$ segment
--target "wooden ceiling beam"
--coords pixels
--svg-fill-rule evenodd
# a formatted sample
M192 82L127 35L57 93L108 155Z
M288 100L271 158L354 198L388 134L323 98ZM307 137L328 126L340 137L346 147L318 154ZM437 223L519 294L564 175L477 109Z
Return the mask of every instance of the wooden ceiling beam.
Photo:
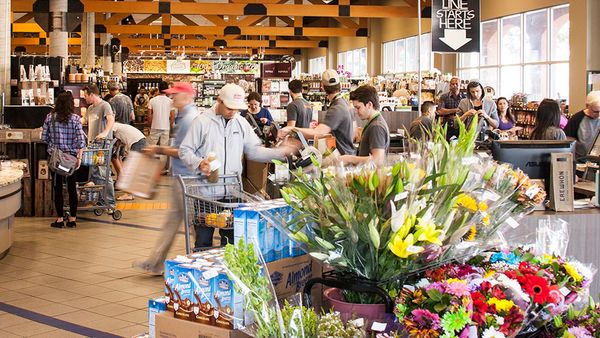
M32 12L33 10L33 6L34 0L14 0L12 1L11 2L11 8L12 12L17 13Z
M247 14L246 11L248 4L238 3L220 3L170 2L170 14L197 15L219 15L242 16ZM296 4L262 3L267 12L263 15L270 16L315 16L315 14L321 17L339 17L340 8L338 5L314 4ZM375 18L398 17L416 17L417 13L414 7L382 5L351 5L350 10L349 17L368 17ZM110 12L115 13L140 14L159 14L159 2L123 2L110 2ZM95 0L83 0L85 6L86 12L107 12L107 1Z
M215 39L193 39L172 39L169 44L174 47L214 47L214 43ZM319 48L319 41L301 40L275 40L275 48ZM136 38L120 37L121 43L125 46L164 46L164 39L144 38ZM234 47L265 48L269 48L270 44L269 40L246 40L224 39L227 43L227 47Z
M12 31L15 33L39 33L44 32L42 28L36 23L13 23L12 26Z
M136 24L141 25L149 25L160 18L161 18L161 15L158 14L154 14L147 17L138 23Z
M16 23L26 23L35 17L33 13L27 13L18 19L13 22Z
M202 16L211 22L216 26L227 26L228 24L221 16L215 15L204 15Z
M122 20L129 16L129 14L125 13L117 13L115 14L114 14L109 18L104 21L104 24L111 25L119 24Z
M267 18L267 16L252 15L250 15L241 20L237 21L237 26L242 27L249 26L253 26L260 22L261 22Z

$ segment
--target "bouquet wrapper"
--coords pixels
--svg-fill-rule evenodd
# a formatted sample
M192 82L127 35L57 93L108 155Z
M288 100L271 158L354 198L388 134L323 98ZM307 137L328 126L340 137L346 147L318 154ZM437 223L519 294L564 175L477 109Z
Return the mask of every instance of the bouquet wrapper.
M560 218L552 217L547 217L538 221L538 226L536 230L536 237L535 252L539 255L547 254L566 257L569 239L569 232L568 223Z

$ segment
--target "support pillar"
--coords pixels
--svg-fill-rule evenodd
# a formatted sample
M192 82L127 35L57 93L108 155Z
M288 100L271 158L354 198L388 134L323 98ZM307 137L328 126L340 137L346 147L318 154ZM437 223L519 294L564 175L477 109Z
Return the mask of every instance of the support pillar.
M0 94L3 93L4 95L5 104L10 103L10 71L11 63L10 65L11 45L11 0L0 1L0 51L2 51L0 54Z
M65 58L65 63L68 58L68 33L66 29L66 23L64 20L64 15L68 9L68 0L53 0L49 2L52 19L53 28L49 35L50 40L49 55L52 56L59 56Z
M330 37L329 40L327 51L327 69L332 69L336 70L338 62L337 58L338 44L338 38L334 37Z
M589 4L598 0L571 0L569 7L570 26L569 35L570 52L569 69L569 101L570 111L575 112L585 107L586 89L586 61L587 51L590 46L586 43L588 36L588 25L587 21Z
M85 67L91 69L95 67L95 13L83 13L82 26L81 57L81 64Z
M382 73L382 35L381 31L382 23L382 19L377 19L371 18L368 25L369 35L367 41L367 72L372 78Z

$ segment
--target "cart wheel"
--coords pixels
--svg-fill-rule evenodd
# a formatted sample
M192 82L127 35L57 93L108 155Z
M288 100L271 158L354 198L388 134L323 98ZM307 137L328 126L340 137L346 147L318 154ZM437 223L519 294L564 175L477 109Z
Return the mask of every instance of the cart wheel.
M119 210L114 210L113 215L112 213L112 218L116 221L120 220L122 217L122 212Z
M102 209L94 209L94 214L97 216L101 216L104 212L104 210Z

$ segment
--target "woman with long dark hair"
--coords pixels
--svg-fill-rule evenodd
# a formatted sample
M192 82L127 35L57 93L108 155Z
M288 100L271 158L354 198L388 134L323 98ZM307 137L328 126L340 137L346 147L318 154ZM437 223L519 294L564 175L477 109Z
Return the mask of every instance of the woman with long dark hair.
M457 114L464 123L469 127L474 116L477 115L479 119L478 122L478 133L483 131L490 127L494 129L498 127L498 117L496 104L493 100L486 98L483 85L476 81L471 81L467 86L467 97L461 100L458 107L459 111Z
M504 132L510 135L516 135L516 132L522 129L522 127L516 126L516 120L512 112L508 99L504 97L501 97L496 100L496 104L498 109L498 116L499 118L498 123L498 127L494 132Z
M74 113L74 101L71 92L65 91L59 94L56 99L53 111L47 115L43 127L42 140L48 144L49 151L54 148L58 148L62 151L77 157L78 161L77 166L78 169L82 154L86 144L86 138L83 131L80 117ZM65 228L63 190L63 180L66 179L69 197L69 205L70 213L67 221L66 226L72 228L76 227L77 206L78 202L76 187L76 174L65 177L52 172L53 186L53 196L55 208L58 217L56 221L51 224L52 227L59 228Z
M536 117L536 125L530 136L530 140L566 140L566 135L562 129L560 129L560 120L561 114L559 105L555 100L549 99L544 99L538 106Z

